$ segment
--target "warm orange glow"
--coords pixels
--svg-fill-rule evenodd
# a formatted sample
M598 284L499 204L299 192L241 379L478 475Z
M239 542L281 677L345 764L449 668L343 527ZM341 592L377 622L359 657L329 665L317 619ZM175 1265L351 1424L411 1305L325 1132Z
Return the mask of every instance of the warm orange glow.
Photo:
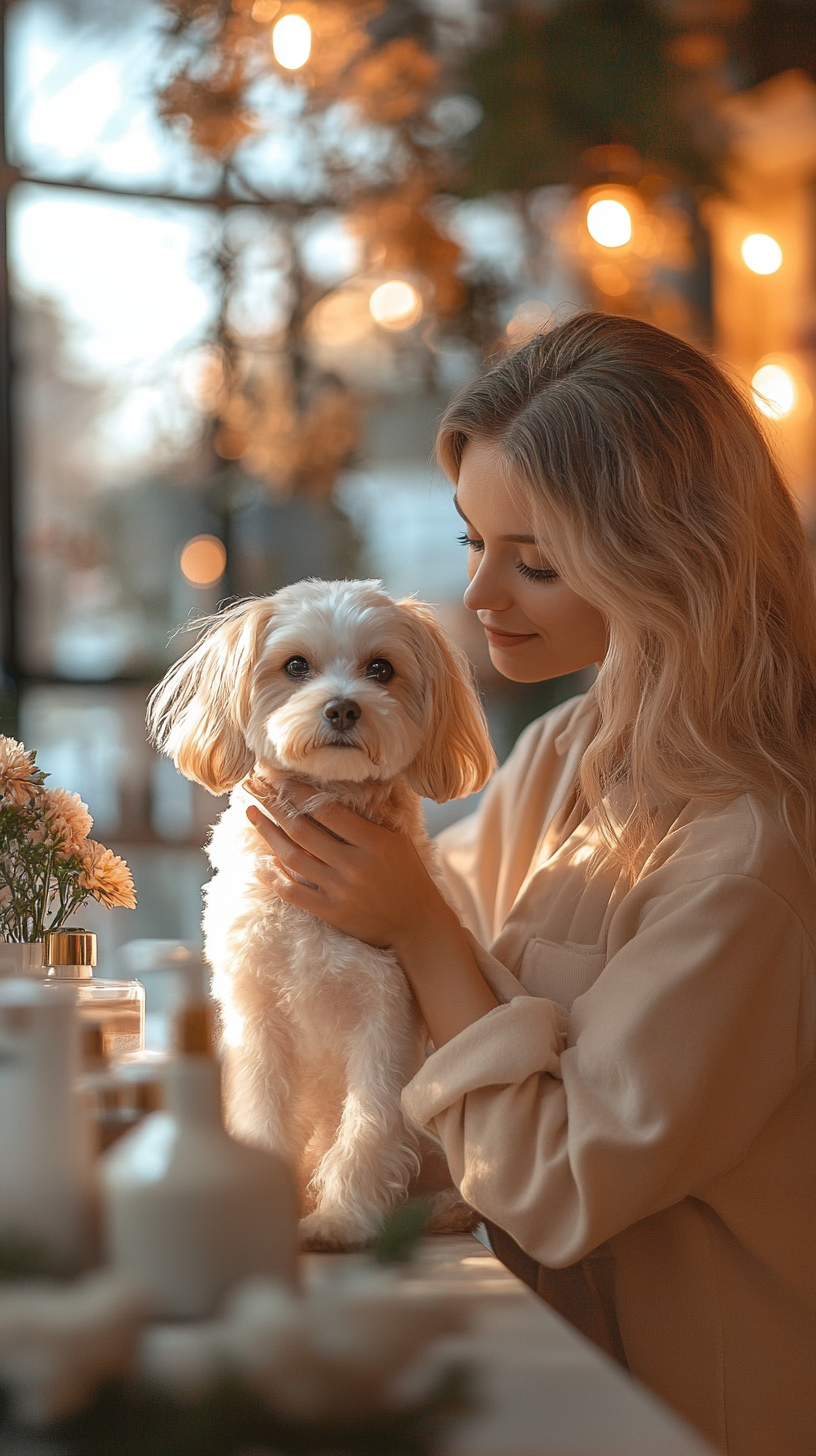
M209 535L199 535L189 540L182 549L180 563L182 573L191 584L201 587L211 586L218 582L223 575L226 563L226 551L222 542L216 537Z
M379 286L372 292L369 302L369 309L374 320L385 328L396 331L408 329L421 317L423 308L421 296L410 284L401 280L391 280Z
M632 220L630 212L621 202L611 198L599 198L589 206L586 217L587 228L593 240L602 246L610 248L617 248L629 242L632 236Z
M620 297L629 291L630 284L626 274L616 263L597 263L590 270L593 281L600 291L612 297Z
M275 58L279 65L289 70L296 70L302 67L307 61L311 52L312 34L309 24L301 15L289 14L280 19L274 27L272 34L272 47Z
M281 0L255 0L251 11L252 19L259 23L268 23L272 21L281 8Z
M767 363L756 370L751 382L754 401L761 413L772 419L784 418L791 413L797 403L798 393L794 377L778 363Z
M774 238L766 234L757 233L747 236L743 241L741 247L741 256L747 267L756 274L767 275L777 272L783 260L782 250Z

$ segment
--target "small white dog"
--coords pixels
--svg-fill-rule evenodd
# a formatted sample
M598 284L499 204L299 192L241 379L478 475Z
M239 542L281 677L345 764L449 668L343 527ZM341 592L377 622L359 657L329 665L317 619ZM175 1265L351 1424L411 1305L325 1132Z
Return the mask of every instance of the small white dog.
M184 774L218 795L233 790L229 806L214 829L209 852L215 875L205 890L205 946L224 1028L228 1121L235 1134L284 1154L299 1170L306 1213L301 1228L304 1244L325 1249L365 1244L406 1188L417 1165L416 1140L402 1115L400 1092L422 1062L425 1032L411 992L393 953L357 941L278 897L279 872L265 842L245 817L247 805L268 795L270 771L280 788L281 771L318 791L309 808L333 798L378 823L409 833L432 874L434 853L425 833L419 795L445 801L479 789L496 764L466 660L447 637L429 607L410 599L395 603L376 582L312 581L285 588L273 596L244 601L211 618L195 647L173 666L150 699L149 720L154 739Z

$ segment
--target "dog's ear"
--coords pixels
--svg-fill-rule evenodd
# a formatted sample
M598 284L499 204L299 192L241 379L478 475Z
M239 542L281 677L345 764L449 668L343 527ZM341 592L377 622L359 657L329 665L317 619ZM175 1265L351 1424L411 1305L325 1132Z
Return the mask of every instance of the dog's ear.
M440 803L462 797L483 787L496 767L496 760L483 711L474 687L472 670L466 657L447 635L429 607L408 597L397 605L410 616L418 644L426 699L426 731L423 745L407 772L408 781L416 792Z
M274 613L274 598L247 599L203 621L203 631L194 647L173 665L149 698L147 720L150 737L160 751L166 753L185 776L199 783L217 796L229 790L251 770L255 760L245 740L245 730L250 710L253 672L262 640Z

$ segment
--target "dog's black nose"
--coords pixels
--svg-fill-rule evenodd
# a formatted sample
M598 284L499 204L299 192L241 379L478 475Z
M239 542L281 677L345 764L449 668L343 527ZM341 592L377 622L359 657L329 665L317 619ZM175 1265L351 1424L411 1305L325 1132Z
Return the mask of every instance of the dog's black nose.
M323 716L332 727L339 731L345 732L351 729L361 716L361 710L357 702L348 698L339 698L330 701L324 707Z

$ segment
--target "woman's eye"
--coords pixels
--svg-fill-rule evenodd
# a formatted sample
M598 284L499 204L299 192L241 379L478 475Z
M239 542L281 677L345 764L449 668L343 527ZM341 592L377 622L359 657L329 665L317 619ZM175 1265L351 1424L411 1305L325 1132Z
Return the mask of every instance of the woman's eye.
M484 547L484 542L477 538L470 537L466 532L457 536L457 541L461 544L466 546L473 551L483 551Z
M293 679L301 679L307 676L310 671L310 665L304 657L300 656L294 656L284 664L284 672Z
M517 566L518 571L525 579L539 582L552 581L558 579L558 572L552 568L533 568L520 561Z
M386 683L394 676L394 670L391 664L387 660L378 658L371 661L366 669L366 677L374 679L381 683Z

